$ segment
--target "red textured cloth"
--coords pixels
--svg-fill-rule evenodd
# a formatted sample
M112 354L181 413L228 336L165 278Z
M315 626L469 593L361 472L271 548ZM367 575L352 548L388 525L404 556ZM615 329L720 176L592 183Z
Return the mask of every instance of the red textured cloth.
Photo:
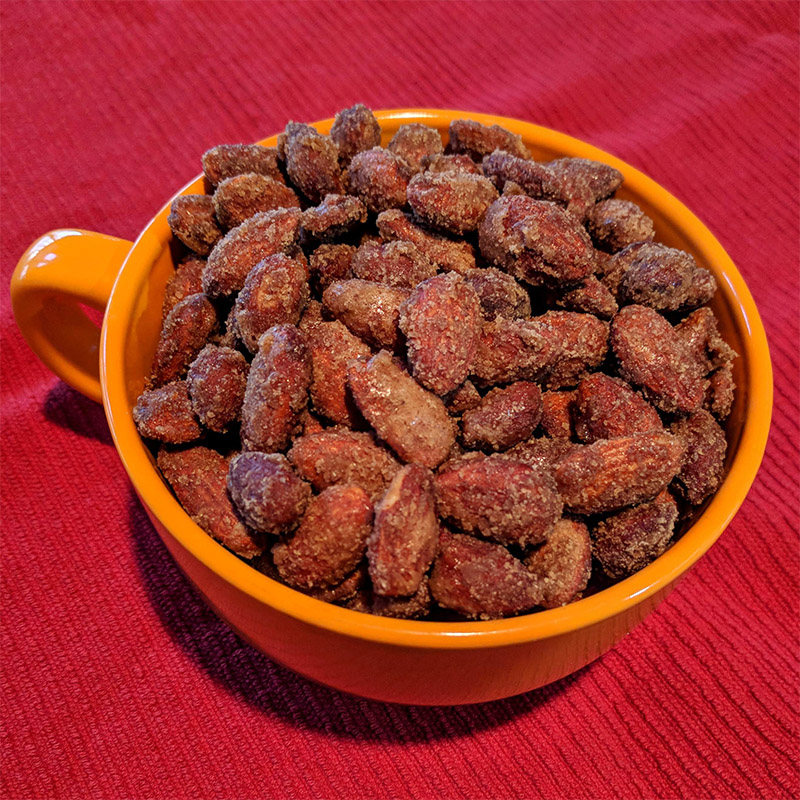
M765 320L775 367L776 405L769 447L756 484L730 528L660 608L615 649L575 675L529 695L481 706L440 709L393 707L345 696L303 680L251 649L210 612L180 574L134 496L110 440L102 410L58 381L33 357L14 326L6 291L2 297L2 793L6 798L777 798L797 796L798 620L798 302L798 10L796 2L471 4L451 3L5 3L0 4L2 39L2 272L6 285L16 260L33 238L54 227L78 226L132 239L174 190L199 172L199 154L216 143L255 140L281 129L288 119L315 121L359 100L374 107L427 106L496 112L557 128L620 155L675 193L712 228L747 279Z

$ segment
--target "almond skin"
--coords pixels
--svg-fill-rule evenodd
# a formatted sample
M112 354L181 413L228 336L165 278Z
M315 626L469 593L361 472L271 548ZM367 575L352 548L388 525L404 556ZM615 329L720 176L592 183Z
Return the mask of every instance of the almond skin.
M476 267L474 248L469 242L451 239L445 236L430 232L416 224L404 213L398 209L391 209L378 214L377 223L383 241L399 240L412 243L443 271L452 271L462 274Z
M438 544L439 526L436 514L431 471L412 463L398 471L376 509L373 531L368 541L369 572L375 592L380 595L397 596L411 596L417 591L428 567L435 556Z
M447 463L436 476L435 482L438 512L442 518L449 519L461 530L490 538L504 544L531 545L543 541L561 514L562 503L551 476L524 463L497 455L484 457L474 453Z
M641 569L663 553L669 545L678 516L677 504L666 489L653 500L608 516L594 527L594 555L606 574L613 579L623 578Z
M213 197L214 206L217 218L226 229L234 228L257 213L290 207L299 208L300 203L296 194L281 181L255 173L246 173L223 180L217 187Z
M353 359L370 357L372 351L362 340L355 336L339 321L322 321L315 325L310 325L304 332L311 356L313 376L310 388L310 399L316 412L335 423L349 427L364 427L363 418L357 408L349 392L347 382L347 364Z
M311 500L296 532L288 541L275 544L272 549L273 561L282 579L292 586L320 589L338 584L353 570L362 559L370 532L373 512L372 505L366 493L358 487L350 485L330 487Z
M212 198L205 195L181 195L172 202L168 223L174 235L191 250L203 257L207 256L223 235L215 215L214 204Z
M439 605L474 619L492 619L528 610L542 601L542 593L539 580L502 546L460 534L444 534L441 539L439 554L434 564L430 579L431 593Z
M243 449L258 450L269 453L282 451L289 445L292 436L301 429L301 412L306 408L308 390L312 375L311 359L304 338L294 325L277 325L267 331L260 339L259 350L250 368L242 409L242 425L241 432Z
M550 438L569 440L573 438L574 432L573 416L574 412L575 391L547 391L542 394L542 405L541 430Z
M580 440L588 443L601 439L608 439L631 435L638 432L657 431L662 429L662 424L657 411L623 381L609 377L601 373L596 373L583 379L576 390L573 406L573 415L576 434Z
M205 531L235 553L248 559L258 555L263 551L263 543L258 535L247 527L236 512L227 490L228 460L219 453L206 447L197 446L179 450L162 449L157 456L157 464L162 474L172 488L178 500L190 517Z
M420 282L400 308L399 327L406 336L409 360L414 378L426 388L439 395L446 394L459 386L467 377L475 356L481 324L480 304L476 291L455 273L447 273Z
M478 122L470 120L453 120L449 126L449 148L455 153L463 153L468 155L479 162L484 156L492 153L496 150L501 150L522 158L529 159L530 154L519 135L513 133L498 125L486 126Z
M174 444L188 443L199 438L201 434L201 429L192 407L185 381L174 381L158 388L143 392L138 399L133 411L133 417L140 434L144 437L157 441Z
M204 426L210 430L217 432L225 432L232 423L239 418L244 397L249 367L243 355L231 348L206 345L190 366L187 376L187 383L194 411Z
M727 446L724 430L720 427L709 412L702 409L689 417L678 421L670 427L670 432L686 444L686 453L679 472L676 477L675 487L680 495L693 505L699 505L718 488L722 480Z
M351 268L356 278L392 286L412 288L425 279L433 277L437 272L437 268L423 252L410 242L394 241L386 243L366 242L360 246L353 257Z
M228 178L247 173L254 173L270 177L277 181L284 182L282 174L278 165L277 152L275 148L270 148L255 144L233 144L214 147L203 154L202 159L203 170L206 178L211 185L215 186Z
M591 574L592 552L591 541L587 527L581 522L569 519L562 519L557 522L544 545L526 558L525 563L529 570L539 579L542 593L541 605L546 608L554 608L565 605L573 600L586 588Z
M447 457L455 441L455 428L441 399L423 388L397 365L387 351L381 351L366 362L351 362L348 372L349 385L359 409L377 433L404 461L434 468Z
M201 293L188 296L176 304L166 317L155 353L151 384L155 387L182 377L192 362L208 341L209 337L219 328L219 322L216 311L206 295Z
M688 414L700 408L704 398L706 383L686 344L667 320L654 310L640 305L631 305L622 309L611 323L610 343L619 363L620 374L632 384L641 388L646 397L659 409L666 412Z
M227 483L231 498L243 519L255 530L273 534L284 533L294 528L301 517L311 495L310 487L296 475L286 458L279 454L269 454L258 452L247 452L236 455L231 461L228 472Z
M591 275L595 264L594 249L587 233L577 220L553 203L533 199L525 195L503 195L490 206L479 227L479 245L482 255L495 266L507 272L516 278L534 286L568 286L576 283Z
M456 235L460 235L477 229L488 208L498 197L497 191L491 182L481 175L476 175L461 171L456 172L424 173L414 176L408 185L408 203L417 219L428 227Z
M577 448L561 460L555 472L555 478L566 508L578 514L591 514L607 512L649 500L665 488L680 469L686 445L678 438L662 431L636 434L609 440L599 440L592 444Z
M305 267L299 261L282 254L276 254L258 262L248 274L243 286L236 299L233 311L236 333L251 353L257 352L259 338L270 327L284 323L296 325L309 298L309 290Z
M240 291L251 269L260 261L278 253L288 253L297 242L301 213L297 208L285 208L256 214L228 232L217 244L209 255L202 277L203 289L210 297L225 297Z
M323 303L325 308L354 334L372 346L396 351L402 348L404 340L398 326L401 306L410 294L410 289L399 287L390 287L382 284L356 279L333 282L323 293Z
M378 446L371 433L359 433L343 430L327 430L297 438L288 453L288 457L300 475L319 492L333 485L353 484L363 488L374 501L380 498L400 466L388 449Z
M178 265L175 272L170 278L166 285L162 309L162 319L165 320L175 305L192 294L202 293L202 273L205 266L205 260L196 256L191 255L184 258Z
M505 388L498 388L489 392L475 408L464 412L462 419L462 440L466 447L498 451L505 450L529 438L538 425L542 415L542 395L538 386L532 382L519 381Z

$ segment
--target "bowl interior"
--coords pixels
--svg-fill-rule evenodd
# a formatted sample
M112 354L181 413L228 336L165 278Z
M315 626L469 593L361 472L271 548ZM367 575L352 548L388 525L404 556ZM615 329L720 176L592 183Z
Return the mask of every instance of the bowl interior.
M467 112L411 109L376 112L383 129L384 146L401 124L419 121L439 129L446 143L450 120L468 117L487 124L498 123L521 135L536 160L545 161L564 156L591 158L613 165L625 175L625 182L616 196L634 201L655 221L656 241L690 252L699 264L714 273L720 287L712 303L723 337L740 355L733 364L737 391L734 406L726 425L729 444L726 467L727 477L717 493L698 511L690 528L654 563L622 582L566 607L498 621L451 623L414 622L372 617L308 598L261 575L213 540L189 519L155 469L153 458L137 434L130 414L149 372L160 331L162 299L166 283L174 270L171 233L166 222L172 197L139 237L116 283L105 317L101 361L106 411L119 452L140 497L171 534L204 563L247 592L317 624L346 630L352 635L433 646L459 646L466 636L476 646L475 636L483 643L544 637L608 617L641 600L677 578L713 544L740 505L754 477L764 449L771 411L772 380L765 335L756 309L746 285L723 248L697 218L668 192L626 163L590 145L551 130L515 120ZM204 182L200 176L177 194L204 193ZM329 132L332 119L314 125L323 133ZM275 135L260 143L275 146Z

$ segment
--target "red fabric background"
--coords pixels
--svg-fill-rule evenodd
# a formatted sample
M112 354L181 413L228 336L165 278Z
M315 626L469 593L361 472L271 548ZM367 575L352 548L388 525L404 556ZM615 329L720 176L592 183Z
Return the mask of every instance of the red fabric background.
M3 794L9 798L359 797L774 798L797 796L798 618L797 368L798 166L798 3L775 3L331 4L6 2L2 4L2 272L6 284L17 258L34 237L53 227L78 226L133 239L161 203L199 171L199 154L217 142L254 140L279 130L288 119L316 120L358 100L377 107L434 106L497 112L557 128L607 149L639 167L684 200L715 232L749 282L766 324L775 365L776 405L770 443L758 480L731 527L656 613L605 657L552 687L485 706L442 709L390 707L342 695L299 678L249 648L212 615L178 572L135 498L115 453L101 409L61 383L33 358L14 326L6 293L2 292L2 582Z

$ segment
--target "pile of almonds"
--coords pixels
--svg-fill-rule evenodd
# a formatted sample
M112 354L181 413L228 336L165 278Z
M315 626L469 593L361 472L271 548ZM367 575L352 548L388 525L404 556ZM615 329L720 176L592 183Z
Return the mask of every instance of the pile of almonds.
M384 149L379 124L370 110L360 104L339 113L329 136L291 121L275 147L221 144L202 156L208 194L179 196L172 204L169 226L186 251L165 291L163 328L148 383L133 412L139 431L157 450L158 468L191 518L222 544L272 578L324 601L380 615L408 618L495 618L568 603L595 589L641 569L666 550L680 521L714 492L722 479L727 444L722 425L734 402L733 351L722 339L710 307L716 280L688 254L656 243L653 221L634 203L613 197L624 176L606 164L574 158L535 162L519 135L465 119L451 122L447 143L436 129L419 124L402 124Z

